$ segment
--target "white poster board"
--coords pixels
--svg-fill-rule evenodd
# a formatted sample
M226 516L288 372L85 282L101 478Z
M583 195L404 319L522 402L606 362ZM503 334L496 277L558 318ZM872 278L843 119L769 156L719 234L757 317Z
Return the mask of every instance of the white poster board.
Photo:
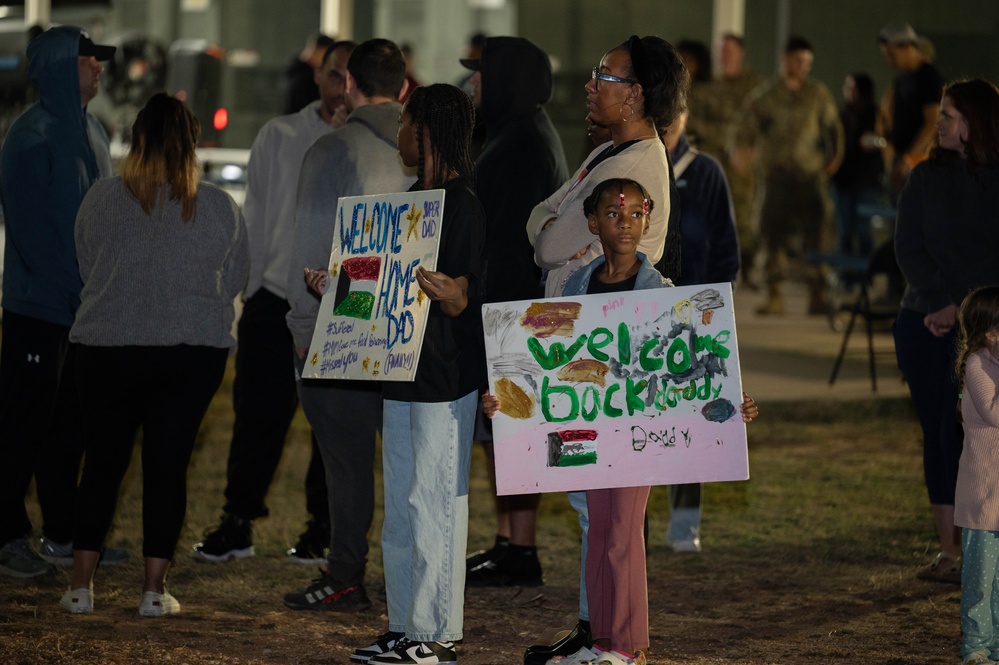
M490 391L500 398L501 410L492 420L498 495L719 481L745 480L749 477L746 432L739 408L742 394L731 287L728 283L490 304L482 306Z
M303 378L414 381L431 301L417 285L416 272L419 266L431 271L436 269L444 202L444 189L340 198L336 211L334 241L329 263L328 290L322 298L316 325L303 373Z

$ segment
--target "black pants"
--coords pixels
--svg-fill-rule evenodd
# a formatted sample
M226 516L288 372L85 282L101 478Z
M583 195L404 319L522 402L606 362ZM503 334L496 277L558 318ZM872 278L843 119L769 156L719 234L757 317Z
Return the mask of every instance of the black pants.
M182 345L163 347L79 347L76 376L82 405L86 456L77 499L74 547L83 550L100 550L111 526L122 481L129 466L138 429L142 428L143 536L143 557L172 559L186 513L186 485L188 465L202 419L223 377L228 355L228 349Z
M329 492L329 506L331 518L331 551L328 558L331 575L329 581L333 588L340 589L363 583L368 549L367 535L372 523L374 510L374 459L376 434L381 425L382 403L380 383L364 381L305 379L299 382L299 394L304 411L316 435L322 455ZM301 372L305 360L297 360L297 367Z
M235 419L228 460L224 511L245 519L254 519L268 515L265 499L283 451L286 436L298 404L295 376L293 341L284 317L290 308L287 301L261 287L245 303L238 326L238 341L233 388ZM313 434L311 458L305 481L306 509L318 522L329 524L329 512L323 463Z
M934 505L954 505L959 460L963 447L963 432L957 415L959 387L954 371L957 331L956 327L943 337L933 336L923 324L924 314L903 308L896 319L894 334L898 364L909 386L911 396L919 418L923 436L924 472L930 503Z
M74 505L83 446L78 398L72 378L75 350L68 340L69 327L4 311L0 347L0 545L30 534L32 527L25 508L25 497L34 475L43 518L43 535L60 543L66 543L72 539Z

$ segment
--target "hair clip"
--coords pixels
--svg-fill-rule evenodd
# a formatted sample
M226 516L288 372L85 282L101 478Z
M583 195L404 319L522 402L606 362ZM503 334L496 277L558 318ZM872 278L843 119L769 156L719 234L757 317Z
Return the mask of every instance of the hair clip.
M625 195L622 190L619 195L620 197L620 208L624 208L626 204L625 201Z
M644 197L643 198L643 214L647 215L649 212L649 202L648 198Z

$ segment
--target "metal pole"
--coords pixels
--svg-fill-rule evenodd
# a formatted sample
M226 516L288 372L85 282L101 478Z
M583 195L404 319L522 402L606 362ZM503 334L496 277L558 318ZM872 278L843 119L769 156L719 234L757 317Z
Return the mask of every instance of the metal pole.
M721 38L724 33L734 33L738 35L745 35L745 0L714 0L712 20L712 61L715 69L714 74L718 73Z
M28 27L35 25L40 25L46 29L51 23L51 0L25 0L25 26Z
M789 36L790 32L791 0L779 0L777 12L776 39L776 64L775 71L780 71L781 65L781 58L784 46Z
M326 35L334 36L338 39L353 39L353 0L322 0L321 6L320 29Z

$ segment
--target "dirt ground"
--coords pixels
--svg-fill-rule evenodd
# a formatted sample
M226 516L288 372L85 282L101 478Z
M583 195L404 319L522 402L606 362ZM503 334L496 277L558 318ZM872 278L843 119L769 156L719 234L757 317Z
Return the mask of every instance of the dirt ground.
M958 587L913 582L906 571L841 564L826 566L820 577L776 552L761 552L756 566L716 568L703 559L675 561L660 548L653 548L650 571L654 584L650 600L652 663L956 663L956 609L960 599ZM134 610L138 600L125 592L98 598L98 610L90 616L67 616L55 605L64 586L53 579L38 585L3 583L2 640L0 659L5 665L65 663L150 664L238 664L289 663L308 665L348 662L349 651L385 628L384 604L377 603L372 611L349 616L295 612L284 609L274 594L257 591L247 580L256 562L232 565L232 583L246 593L185 601L182 615L164 620L141 619ZM521 663L524 648L548 629L571 623L577 595L567 576L549 574L556 578L540 589L494 589L469 592L465 613L465 641L459 649L459 663L493 665Z
M916 441L918 431L902 403L858 413L849 405L834 414L768 405L769 421L751 434L751 481L708 486L705 491L704 552L700 555L675 555L664 546L665 490L655 488L649 510L651 526L649 560L651 663L783 663L957 663L959 587L915 580L914 572L935 554ZM223 452L200 452L193 466L188 521L169 586L184 606L180 616L143 620L136 611L142 574L137 520L139 482L127 486L112 544L129 548L134 560L116 569L100 569L96 583L97 607L92 615L70 616L56 605L69 580L67 570L29 582L0 577L0 665L41 664L346 664L351 650L387 628L375 524L368 587L375 606L354 616L290 611L280 603L284 592L302 589L316 571L284 561L283 548L299 529L298 517L263 520L256 532L257 557L221 565L196 563L185 553L202 528L214 521L221 493ZM546 495L542 503L540 542L547 584L540 588L471 589L466 593L465 638L457 653L465 665L521 664L524 647L576 620L579 534L563 495ZM480 473L473 483L472 545L485 545L491 535L488 486ZM302 444L276 484L277 494L300 483L306 446Z

